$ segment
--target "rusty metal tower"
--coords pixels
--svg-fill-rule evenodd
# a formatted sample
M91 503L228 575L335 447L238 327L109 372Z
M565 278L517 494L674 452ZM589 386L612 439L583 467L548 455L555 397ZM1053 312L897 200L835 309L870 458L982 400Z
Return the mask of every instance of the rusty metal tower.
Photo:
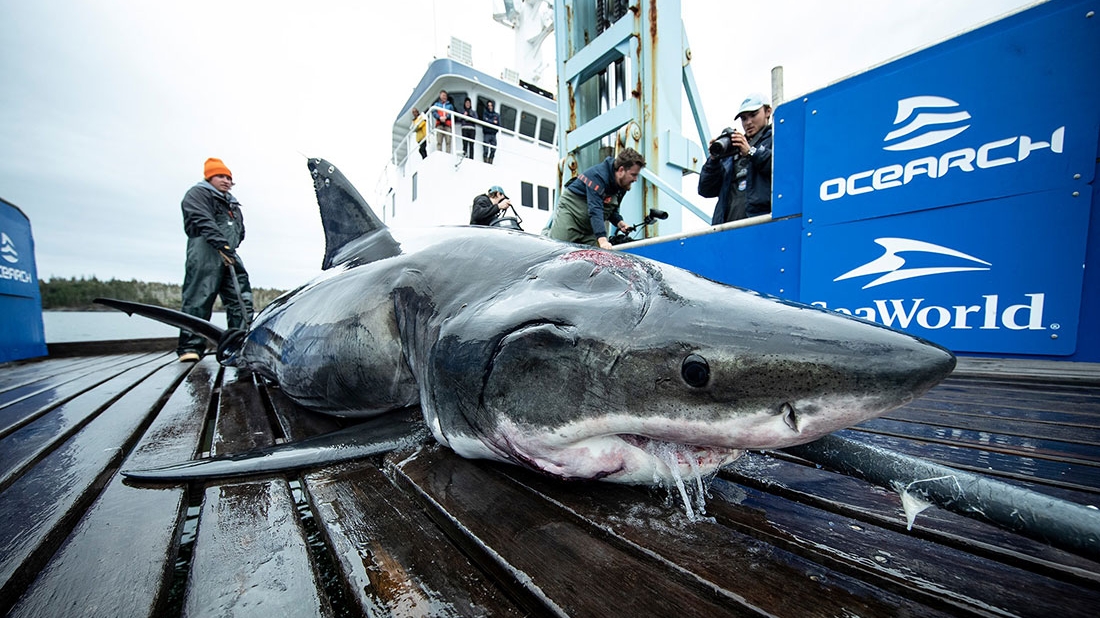
M658 208L671 214L667 220L660 222L662 235L681 231L682 206L710 220L680 193L683 174L698 171L706 159L700 143L706 143L709 134L690 67L690 51L681 19L681 0L557 0L554 6L558 85L559 149L561 153L559 193L562 185L577 173L628 146L637 150L647 158L642 181L628 192L620 209L627 222L640 221L651 209ZM686 93L700 137L697 143L682 135L682 93Z

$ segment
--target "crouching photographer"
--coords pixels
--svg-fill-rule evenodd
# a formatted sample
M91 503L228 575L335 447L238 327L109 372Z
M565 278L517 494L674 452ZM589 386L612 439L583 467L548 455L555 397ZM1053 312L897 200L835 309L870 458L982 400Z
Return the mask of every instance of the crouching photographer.
M744 129L743 133L729 127L708 144L710 154L700 173L698 192L701 197L718 197L712 220L713 225L769 213L771 209L772 137L771 115L772 110L769 98L756 94L746 98L741 104L736 117Z

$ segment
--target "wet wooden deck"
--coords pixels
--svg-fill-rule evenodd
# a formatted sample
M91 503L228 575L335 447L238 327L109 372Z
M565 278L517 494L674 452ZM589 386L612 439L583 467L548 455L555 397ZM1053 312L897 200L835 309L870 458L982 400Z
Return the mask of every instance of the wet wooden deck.
M48 359L0 366L0 612L15 616L466 616L470 615L673 616L1094 616L1100 603L1100 564L936 508L923 511L910 532L897 494L779 453L750 453L712 482L704 521L689 521L681 505L662 490L556 481L503 465L464 460L436 445L288 477L270 477L189 487L141 487L123 481L118 469L186 460L207 449L218 455L328 431L333 422L307 414L249 374L221 368L210 357L193 366L177 363L166 344L159 353L121 348L59 349ZM848 437L979 473L1083 504L1100 505L1100 380L1095 367L975 362L916 402L888 416L842 433Z

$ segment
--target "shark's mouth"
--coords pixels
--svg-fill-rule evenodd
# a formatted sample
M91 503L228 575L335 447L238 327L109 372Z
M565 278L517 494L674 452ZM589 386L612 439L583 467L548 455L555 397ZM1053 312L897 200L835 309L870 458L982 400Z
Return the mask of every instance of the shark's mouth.
M563 441L559 433L522 432L504 431L488 450L506 459L560 478L583 480L602 480L631 484L656 484L677 479L706 476L740 456L744 450L725 447L700 446L659 439L635 433L604 434ZM451 446L462 452L464 446L452 440ZM487 456L483 449L481 456Z
M739 456L743 452L739 449L699 446L666 441L635 434L618 434L617 437L627 444L641 450L662 460L670 467L674 464L681 469L686 467L695 471L712 469L718 467Z

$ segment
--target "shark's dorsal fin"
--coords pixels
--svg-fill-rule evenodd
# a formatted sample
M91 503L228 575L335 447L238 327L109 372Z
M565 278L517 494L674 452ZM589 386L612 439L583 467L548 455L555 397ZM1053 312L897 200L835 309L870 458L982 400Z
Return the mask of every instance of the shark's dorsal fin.
M369 262L401 254L400 245L393 239L385 223L381 221L358 191L336 167L324 159L310 158L307 163L313 179L326 240L326 249L322 268L327 269L335 265L354 259L363 262Z

